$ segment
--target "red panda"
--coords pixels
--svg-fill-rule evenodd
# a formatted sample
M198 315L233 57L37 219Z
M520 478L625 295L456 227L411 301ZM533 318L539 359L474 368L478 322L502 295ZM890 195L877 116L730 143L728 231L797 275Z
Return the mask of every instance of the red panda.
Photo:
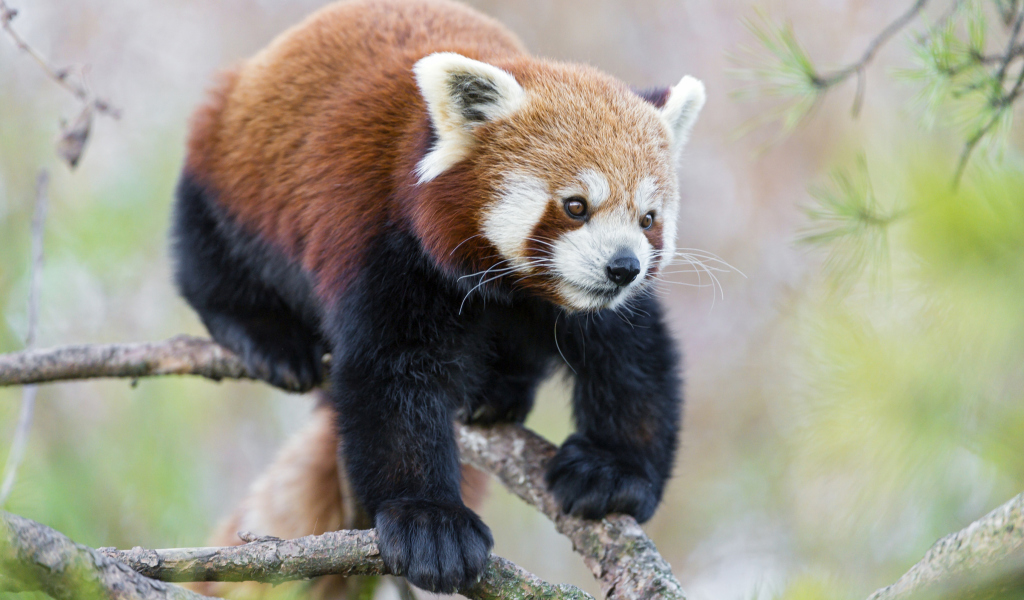
M537 383L559 363L574 377L573 408L577 429L546 467L548 485L566 512L590 519L620 511L646 521L656 509L675 458L682 400L678 353L650 290L673 255L679 197L675 164L705 99L703 85L688 76L671 88L641 95L594 68L534 58L500 23L448 0L354 0L330 4L287 32L224 79L209 103L196 113L175 206L173 234L177 286L217 341L238 353L253 372L270 383L294 391L307 391L325 379L322 356L331 353L328 394L349 486L379 534L381 555L390 571L429 591L451 593L479 577L493 543L489 529L463 501L452 422L521 422L531 408Z

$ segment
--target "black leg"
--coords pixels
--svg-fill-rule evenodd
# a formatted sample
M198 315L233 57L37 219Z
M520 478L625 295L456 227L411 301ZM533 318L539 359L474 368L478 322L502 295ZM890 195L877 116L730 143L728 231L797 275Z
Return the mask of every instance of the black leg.
M282 265L284 259L228 223L226 215L216 214L217 208L201 187L185 174L178 188L173 233L177 283L182 294L197 312L215 340L239 355L254 374L275 386L292 391L305 391L317 385L323 378L322 358L323 346L308 318L301 318L285 300L264 282L260 275L273 265Z
M467 423L486 425L498 423L523 423L533 405L537 386L550 370L551 362L551 330L545 324L550 320L548 314L539 314L537 307L527 306L509 307L492 306L488 308L487 327L491 332L491 342L484 362L486 366L481 388L457 414L460 420Z
M566 441L547 467L547 482L565 512L586 518L600 518L611 512L629 513L643 523L652 516L671 472L680 424L681 384L678 375L678 356L656 301L648 298L639 302L635 311L624 310L619 313L604 312L590 317L564 317L570 325L560 330L559 341L566 358L576 373L573 402L577 431Z
M475 317L470 309L458 314L461 295L438 282L428 266L415 261L419 248L412 241L382 240L329 323L328 331L335 342L331 393L338 407L343 450L353 486L377 527L381 556L393 573L406 576L412 584L430 591L451 593L474 582L485 566L493 541L488 528L462 501L460 491L461 473L453 429L453 415L474 387L482 367L476 360L483 350L470 329Z

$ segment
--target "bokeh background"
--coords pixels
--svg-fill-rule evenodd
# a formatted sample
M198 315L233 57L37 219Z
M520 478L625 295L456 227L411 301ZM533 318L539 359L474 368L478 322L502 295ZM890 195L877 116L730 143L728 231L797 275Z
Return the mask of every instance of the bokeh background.
M709 99L682 162L679 246L713 252L738 270L718 273L722 288L717 297L707 278L681 269L661 291L672 325L686 352L686 426L674 476L657 516L645 526L693 600L784 598L861 598L896 579L941 535L957 530L1024 489L1024 205L1015 134L1000 161L981 156L958 193L948 186L961 139L942 124L927 129L913 103L915 87L890 76L890 68L912 60L904 39L893 40L868 72L864 111L851 119L852 81L834 91L787 137L770 124L741 136L736 133L771 110L772 100L755 94L738 100L735 56L757 45L742 20L763 13L790 23L820 65L848 63L909 3L868 0L477 0L468 2L506 23L538 55L590 63L640 87L673 83L686 73L705 80ZM151 340L205 331L171 286L167 233L172 192L183 157L187 120L217 71L247 57L323 2L316 0L35 0L15 3L17 31L56 65L82 65L89 88L124 109L120 121L99 117L78 170L61 165L52 150L60 118L72 119L79 106L0 34L0 352L19 350L25 334L33 185L41 166L53 173L38 345ZM160 380L83 382L42 386L27 456L6 509L52 526L88 546L200 546L216 522L233 507L285 438L305 422L313 402L256 384L169 378ZM597 594L590 572L544 518L494 484L482 514L496 536L496 551L550 581L574 583ZM805 211L836 167L860 175L862 156L880 207L906 215L866 249L849 236L818 245L797 243L811 223ZM557 443L570 432L566 383L558 378L545 386L528 424ZM0 458L6 454L20 402L20 389L0 388Z

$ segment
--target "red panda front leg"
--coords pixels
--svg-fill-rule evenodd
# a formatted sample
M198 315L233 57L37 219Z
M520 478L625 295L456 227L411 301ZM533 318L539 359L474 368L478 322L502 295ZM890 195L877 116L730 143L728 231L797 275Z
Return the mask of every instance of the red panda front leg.
M383 235L360 268L360 273L349 286L326 328L334 344L331 396L337 407L343 454L352 486L376 526L382 558L393 574L404 576L416 586L433 592L452 593L475 582L486 564L493 541L488 527L462 502L458 451L453 428L454 411L475 386L480 370L476 357L484 353L479 335L473 335L474 311L467 308L459 315L461 295L438 274L413 239L395 232Z
M644 522L653 515L671 473L680 425L681 383L678 374L678 355L655 299L648 297L637 301L635 310L604 311L590 315L566 316L571 325L564 328L559 339L565 358L576 374L573 395L573 410L578 432L569 437L547 466L546 480L564 512L591 519L601 518L609 513L627 513Z

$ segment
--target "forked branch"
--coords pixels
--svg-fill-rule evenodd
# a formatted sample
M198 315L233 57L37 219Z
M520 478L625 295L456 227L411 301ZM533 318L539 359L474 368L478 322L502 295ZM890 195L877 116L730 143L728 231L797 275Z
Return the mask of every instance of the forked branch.
M633 600L641 598L658 598L666 600L685 600L681 586L651 541L632 517L613 515L599 521L588 521L562 514L543 481L544 464L557 451L553 445L529 431L517 426L480 427L457 425L457 433L463 461L494 474L511 490L553 520L558 530L569 538L599 581L606 597L615 600ZM0 386L104 377L136 378L160 375L196 375L215 380L227 378L252 378L241 361L229 351L208 340L181 336L160 343L73 346L0 355ZM492 562L490 569L518 569L509 562ZM532 581L519 569L519 586ZM575 588L567 588L562 593L576 593Z

